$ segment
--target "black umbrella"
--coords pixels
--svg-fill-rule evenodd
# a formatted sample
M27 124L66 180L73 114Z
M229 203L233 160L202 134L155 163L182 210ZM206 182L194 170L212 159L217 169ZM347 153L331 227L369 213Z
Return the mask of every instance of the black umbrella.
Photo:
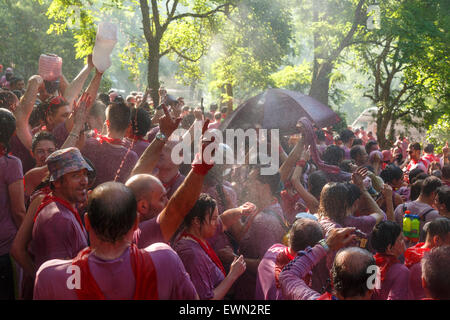
M296 92L283 89L269 89L264 92L253 97L247 100L243 103L230 115L221 123L220 129L233 129L240 128L244 129L253 128L258 125L265 129L279 129L281 135L289 135L297 132L296 125L298 120L302 117L306 117L319 128L327 127L336 124L341 120L337 114L329 107L309 96Z

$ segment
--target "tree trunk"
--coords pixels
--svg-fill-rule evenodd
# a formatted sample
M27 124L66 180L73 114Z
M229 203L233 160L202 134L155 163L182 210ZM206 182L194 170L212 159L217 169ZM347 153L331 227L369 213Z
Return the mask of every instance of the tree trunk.
M231 114L233 110L233 95L232 84L228 83L227 85L226 83L226 93L228 97L227 106L227 116Z
M147 78L148 82L148 86L150 90L150 95L153 101L155 107L159 105L159 95L158 91L160 86L159 77L159 45L149 44L148 73Z
M330 75L333 68L331 64L326 62L322 64L318 64L316 60L315 63L314 72L313 76L310 90L309 95L314 98L326 105L328 105L329 98L328 96L330 81Z

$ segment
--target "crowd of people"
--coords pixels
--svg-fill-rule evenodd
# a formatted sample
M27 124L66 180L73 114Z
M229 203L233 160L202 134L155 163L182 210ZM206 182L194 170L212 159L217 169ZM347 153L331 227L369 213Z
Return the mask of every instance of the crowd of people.
M214 164L202 157L203 151L215 142L204 134L209 130L219 130L229 110L212 104L208 110L186 106L182 97L176 98L159 87L159 101L152 101L148 92L132 92L124 98L118 91L98 92L102 76L88 56L88 62L71 83L64 76L52 83L35 74L26 81L8 67L0 83L0 299L55 299L272 300L336 300L357 299L392 300L450 299L450 167L448 142L438 155L432 143L412 141L400 134L391 149L381 150L373 133L360 128L349 128L337 133L331 128L318 128L307 118L298 119L297 134L279 138L280 166L277 174L265 175L262 164ZM172 158L173 149L190 134L195 126L202 128L202 137L192 143L201 146L191 164L176 164ZM179 127L187 130L184 136L172 135Z

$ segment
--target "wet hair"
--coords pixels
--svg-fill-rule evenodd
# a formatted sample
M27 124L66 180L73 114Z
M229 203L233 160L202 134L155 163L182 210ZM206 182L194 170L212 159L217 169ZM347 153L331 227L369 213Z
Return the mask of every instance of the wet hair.
M347 186L348 191L347 202L349 207L351 207L361 196L361 192L359 188L354 184L349 182L345 182L344 184L346 188Z
M387 165L386 168L381 171L380 176L382 178L385 183L392 183L394 180L398 180L403 178L403 171L398 166L394 165Z
M448 267L450 264L450 246L441 246L432 249L429 253L425 255L421 262L422 272L422 277L425 283L426 287L432 298L443 300L450 300L450 268Z
M351 164L355 162L352 160L345 159L347 160L343 160L339 165L339 168L344 171L346 172L350 172L352 171Z
M318 170L319 171L315 171L308 176L308 189L311 194L318 200L320 199L320 195L323 188L327 183L328 181L326 174L322 171Z
M264 184L268 184L270 188L272 195L278 198L279 200L280 196L280 193L282 189L281 182L281 180L279 172L274 173L276 174L270 175L265 175L261 174L261 169L264 168L268 168L271 166L269 165L260 165L256 167L258 170L258 174L257 179Z
M132 191L122 183L114 182L107 182L98 186L94 189L89 197L87 209L90 224L97 237L103 241L113 243L121 240L132 228L136 221L137 213L137 206L135 197Z
M360 145L355 145L357 146L353 146L350 150L350 157L354 160L356 160L357 157L363 154L364 147Z
M56 148L56 140L53 134L47 131L40 131L33 136L32 141L32 149L31 147L32 152L34 152L37 145L40 141L48 140L49 141L53 142Z
M418 179L411 185L410 192L410 201L414 201L415 200L419 197L422 187L423 181L422 179Z
M378 143L378 142L374 140L370 140L366 143L365 147L367 154L370 154L371 150L372 147L379 144Z
M110 104L110 99L108 94L104 93L100 93L98 96L97 100L99 100L106 106Z
M131 120L133 133L140 136L145 136L150 129L151 125L151 120L150 115L146 109L142 108L133 108L131 111Z
M59 108L65 106L69 105L69 102L62 96L54 96L49 98L39 105L40 110L43 114L42 113L42 118L45 122L48 115L56 115L58 111Z
M417 151L418 150L422 150L421 146L419 142L414 142L416 143L411 143L411 147L415 150Z
M450 187L448 186L443 185L437 190L438 202L441 204L445 205L447 211L450 211Z
M301 250L304 250L308 247L312 247L320 240L324 238L323 231L319 223L311 219L303 218L295 221L290 230L288 235L290 248L294 251L297 252Z
M16 119L12 112L6 109L0 108L0 144L2 144L8 153L9 151L10 146L9 144L10 140L14 133L16 129Z
M356 139L354 139L352 145L352 147L358 145L363 145L363 140L358 138Z
M200 224L203 224L206 220L207 215L210 219L214 213L215 209L217 205L216 200L207 194L202 192L199 197L194 206L189 212L186 216L183 223L185 227L189 228L192 224L196 216L199 220Z
M434 145L430 143L428 144L424 147L424 152L430 154L434 152Z
M338 166L343 159L345 154L344 150L338 146L334 145L329 145L325 150L322 155L322 159L326 164Z
M107 110L108 118L110 124L110 128L114 130L121 131L125 131L130 124L131 112L130 108L123 102L114 102L109 106Z
M352 130L346 129L342 131L341 131L339 135L343 143L346 143L350 141L350 139L355 138L355 135Z
M375 260L371 253L363 249L356 247L349 247L340 250L337 254L332 266L331 273L334 290L342 296L342 297L347 298L362 296L366 295L368 290L367 282L371 274L367 272L370 266L376 265ZM342 257L343 254L351 256L344 260Z
M382 221L375 226L371 234L370 239L371 246L379 253L385 253L389 245L394 246L398 238L402 231L401 227L395 222L391 221Z
M424 225L424 231L426 232L427 236L427 237L431 237L438 236L443 239L449 235L450 231L450 219L446 217L439 217L437 218L432 220Z
M17 82L24 81L24 78L23 78L19 76L15 76L9 81L10 83L11 88L12 86L16 85Z
M89 115L94 117L97 118L101 118L103 122L106 118L106 114L105 113L106 109L106 105L100 100L96 100L93 104L91 108L90 107Z
M36 127L40 125L44 122L44 112L41 108L41 103L39 103L34 106L29 118L29 124L32 128Z
M314 133L316 133L317 140L320 141L325 141L326 139L324 132L322 130L318 130Z
M0 88L0 108L3 108L12 111L11 107L16 100L16 98L13 92L8 90L1 90Z
M424 171L423 170L419 168L415 168L409 172L408 176L410 183L414 183L415 180L420 179L424 179L427 177L418 177L418 175L424 173Z
M424 179L421 190L421 194L425 195L423 196L428 196L432 194L434 192L440 187L442 186L442 181L438 178L434 176L430 176L425 179Z
M344 201L348 198L348 189L344 183L330 182L324 186L320 195L319 208L319 213L325 216L338 223L341 223L344 219L347 213L348 205L348 201Z

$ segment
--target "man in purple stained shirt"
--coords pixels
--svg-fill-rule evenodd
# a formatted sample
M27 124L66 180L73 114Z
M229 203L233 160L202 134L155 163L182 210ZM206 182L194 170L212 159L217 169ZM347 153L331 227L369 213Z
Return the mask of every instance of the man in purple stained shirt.
M421 262L426 254L432 249L437 247L450 245L450 219L443 217L439 217L428 223L424 227L426 234L426 238L425 242L419 242L414 246L407 249L405 253L405 266L409 268L410 272L409 284L411 289L412 297L415 300L420 300L426 298L426 293L422 285L422 267Z
M179 172L179 166L174 163L171 157L172 151L175 146L180 142L176 141L167 141L162 150L158 161L156 167L158 170L157 176L164 186L167 192L167 197L170 199L173 194L183 182L186 177Z
M347 228L343 229L332 229L326 240L322 239L313 248L309 248L305 251L298 252L297 257L285 266L279 277L284 298L287 300L370 300L376 283L376 267L375 260L369 251L356 247L348 247L338 251L334 260L331 272L332 276L333 292L327 292L322 295L308 286L303 278L330 252L336 251L352 242L355 238L354 233L356 228Z
M286 264L296 256L298 251L304 250L308 247L312 246L324 237L321 226L314 220L306 218L302 218L295 221L289 232L289 247L278 243L270 247L259 264L257 278L255 294L255 300L283 300L279 278L279 274Z
M440 217L439 213L434 207L434 200L437 194L438 188L442 186L442 183L440 179L434 176L430 176L424 180L421 188L421 192L418 198L414 201L408 202L397 206L394 212L395 220L400 226L403 226L402 220L403 222L404 213L406 210L410 210L410 214L419 216L420 226L419 236L422 243L425 239L425 233L423 230L424 225L428 222ZM406 242L407 248L410 247L414 244L408 241Z
M102 183L115 180L119 182L125 183L137 161L138 157L135 152L124 146L124 137L126 132L130 125L130 110L124 102L112 103L107 109L106 114L107 135L103 136L99 134L97 137L88 138L84 146L80 152L92 162L96 170L96 179L94 187Z
M350 148L351 150L353 143L354 138L355 140L355 135L352 130L346 129L341 132L340 133L340 137L342 141L343 144L342 147L344 151L344 160L349 160L351 159L350 152Z
M93 170L83 158L77 148L67 148L55 152L50 155L46 161L49 171L52 192L47 196L43 200L35 215L35 221L32 234L32 246L37 269L43 263L48 260L57 258L64 259L69 259L75 257L77 253L88 245L88 238L80 217L75 206L78 203L84 203L87 196L88 176L87 172Z
M432 249L428 255L426 255L422 261L422 278L423 286L427 295L426 299L443 300L450 300L450 268L447 267L450 265L450 246L442 246L437 248Z
M51 260L42 265L37 273L34 292L34 299L38 300L61 299L73 300L122 299L135 299L139 300L150 299L170 300L177 299L190 300L199 298L196 291L181 261L177 255L168 245L160 243L154 244L144 249L138 249L132 242L133 235L138 225L138 218L136 212L136 200L132 191L123 184L115 182L107 182L95 188L89 198L88 207L88 212L85 218L86 227L89 233L90 246L79 253L75 259L69 260Z
M410 271L407 267L400 262L399 257L403 255L406 249L403 235L401 227L393 221L382 221L375 226L371 236L371 245L377 252L374 257L380 270L380 287L375 289L371 299L376 300L408 300L412 298L409 285Z

